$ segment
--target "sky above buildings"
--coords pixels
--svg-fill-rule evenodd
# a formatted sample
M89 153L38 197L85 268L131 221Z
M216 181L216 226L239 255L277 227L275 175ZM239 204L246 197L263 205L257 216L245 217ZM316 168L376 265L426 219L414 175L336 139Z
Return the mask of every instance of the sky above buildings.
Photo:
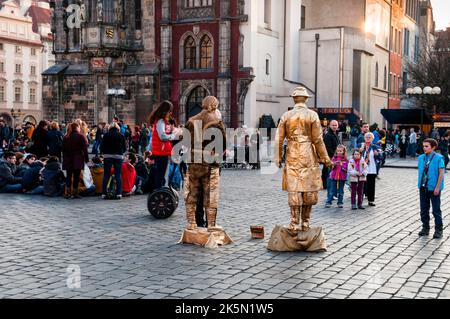
M434 19L436 23L436 29L439 30L445 29L450 26L450 0L431 0L431 1L433 8L433 13Z

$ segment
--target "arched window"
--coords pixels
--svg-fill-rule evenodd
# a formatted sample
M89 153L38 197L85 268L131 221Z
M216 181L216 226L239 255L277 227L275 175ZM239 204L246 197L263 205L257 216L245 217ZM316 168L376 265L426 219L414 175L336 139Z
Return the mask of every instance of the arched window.
M200 44L200 68L203 69L209 69L213 68L213 47L212 42L209 36L206 35L201 39Z
M378 62L376 62L375 71L375 87L378 87L378 73L379 71Z
M184 69L190 70L198 68L196 66L196 47L195 40L190 36L185 40L184 45Z
M186 108L186 121L191 117L196 115L202 111L202 102L204 98L208 95L208 93L206 89L200 86L199 86L192 90L192 91L188 98Z
M387 69L385 65L384 70L384 80L383 87L385 91L387 88Z

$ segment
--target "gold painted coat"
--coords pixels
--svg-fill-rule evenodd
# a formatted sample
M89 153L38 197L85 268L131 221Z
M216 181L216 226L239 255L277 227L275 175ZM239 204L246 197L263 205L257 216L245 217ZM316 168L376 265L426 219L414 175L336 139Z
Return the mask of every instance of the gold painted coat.
M295 106L293 110L286 112L282 117L278 126L275 141L275 163L281 163L284 139L287 138L286 161L283 173L283 190L290 192L314 192L322 189L321 171L319 161L328 166L331 165L322 136L322 128L317 113L307 108L306 104L300 103Z

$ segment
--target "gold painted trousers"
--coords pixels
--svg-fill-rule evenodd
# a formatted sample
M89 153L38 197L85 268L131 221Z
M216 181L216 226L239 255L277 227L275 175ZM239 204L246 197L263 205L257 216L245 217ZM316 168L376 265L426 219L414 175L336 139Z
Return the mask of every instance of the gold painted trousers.
M220 182L219 167L211 167L207 165L195 164L190 164L188 168L185 184L185 198L186 212L188 224L187 229L195 229L196 225L195 216L197 201L202 191L203 194L203 205L207 214L208 228L216 226L216 217L219 200L219 190Z
M297 232L300 228L300 216L301 218L301 231L308 231L310 227L311 213L313 205L317 204L318 200L318 192L288 192L288 203L291 209L291 222L289 228L295 232Z

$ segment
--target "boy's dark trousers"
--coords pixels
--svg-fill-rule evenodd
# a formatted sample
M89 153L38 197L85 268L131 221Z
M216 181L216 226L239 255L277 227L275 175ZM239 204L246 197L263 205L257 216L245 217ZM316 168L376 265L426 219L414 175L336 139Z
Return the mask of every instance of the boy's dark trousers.
M351 204L352 206L356 206L356 197L357 199L357 206L360 207L362 206L364 193L364 186L365 182L364 181L361 181L357 182L351 182Z
M434 217L435 221L435 228L439 228L442 229L443 225L442 215L440 205L441 202L440 195L436 196L432 193L434 192L422 187L420 190L420 196L421 220L424 228L430 228L429 223L430 225L430 217L429 213L430 207L430 201L432 208L432 213Z

